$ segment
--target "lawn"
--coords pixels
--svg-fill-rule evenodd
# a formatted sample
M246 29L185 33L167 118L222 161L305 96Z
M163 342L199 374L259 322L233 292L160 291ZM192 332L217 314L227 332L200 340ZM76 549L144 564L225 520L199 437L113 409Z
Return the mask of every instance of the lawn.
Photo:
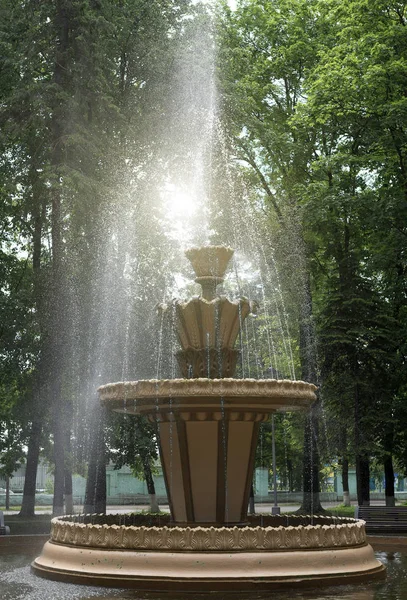
M349 506L339 505L335 507L330 507L329 511L326 511L330 514L334 516L347 517L352 517L353 519L355 512L355 506Z
M10 535L21 535L44 534L50 533L50 523L52 516L51 514L43 514L32 517L21 517L17 514L4 516L5 525L10 526Z

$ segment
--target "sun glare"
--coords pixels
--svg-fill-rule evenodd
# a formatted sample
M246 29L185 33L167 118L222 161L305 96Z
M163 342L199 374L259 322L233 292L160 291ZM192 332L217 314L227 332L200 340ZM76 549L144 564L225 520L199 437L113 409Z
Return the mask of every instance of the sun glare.
M189 190L185 190L172 183L167 183L162 192L163 208L169 235L180 242L182 246L201 243L207 238L208 227L206 210L204 198L196 193L195 189Z
M196 210L197 206L196 198L173 185L170 183L165 191L165 201L166 209L170 215L176 218L191 217Z

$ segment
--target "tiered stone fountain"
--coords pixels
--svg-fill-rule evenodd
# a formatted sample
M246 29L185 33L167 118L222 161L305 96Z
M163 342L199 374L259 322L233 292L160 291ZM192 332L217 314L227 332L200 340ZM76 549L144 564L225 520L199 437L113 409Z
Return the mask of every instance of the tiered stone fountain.
M375 559L372 549L367 543L363 521L326 517L296 517L272 516L261 519L247 517L248 500L260 424L273 412L307 409L315 399L315 385L301 381L233 379L238 353L234 347L240 328L253 306L245 299L231 301L223 296L216 296L217 285L222 282L233 251L229 248L208 246L186 252L196 274L196 281L202 285L202 295L187 302L175 302L176 324L181 349L177 356L184 379L123 382L105 385L99 389L101 402L115 411L130 414L143 414L157 425L159 445L172 517L157 517L156 522L134 515L80 515L53 519L51 538L32 565L36 573L53 579L154 590L197 591L230 590L234 591L267 589L275 586L358 580L383 575L384 567Z

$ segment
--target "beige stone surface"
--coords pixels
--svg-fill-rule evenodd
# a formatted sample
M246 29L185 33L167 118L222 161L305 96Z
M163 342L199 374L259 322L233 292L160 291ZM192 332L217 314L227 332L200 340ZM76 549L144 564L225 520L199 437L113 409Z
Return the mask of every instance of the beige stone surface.
M341 548L301 551L301 550L269 552L206 552L113 550L97 548L84 548L79 551L76 547L47 542L40 557L33 562L34 572L54 579L65 578L67 574L71 581L85 582L88 577L95 583L151 590L197 591L222 589L239 590L253 589L257 591L275 586L313 583L325 581L340 583L362 579L370 579L383 575L383 566L375 559L371 546L365 545L354 548Z

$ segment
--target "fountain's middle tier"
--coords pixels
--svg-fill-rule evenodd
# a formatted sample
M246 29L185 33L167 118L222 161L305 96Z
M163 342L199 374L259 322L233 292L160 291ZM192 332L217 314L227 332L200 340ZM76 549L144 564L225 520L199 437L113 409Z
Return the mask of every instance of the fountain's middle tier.
M239 352L234 349L235 343L243 322L250 312L254 313L255 303L243 298L233 301L223 296L209 300L199 297L195 297L185 302L175 300L172 304L176 317L176 332L182 349L176 354L183 377L202 378L233 377ZM168 310L168 306L160 305L164 310Z
M201 379L146 380L108 384L99 388L100 399L109 409L128 414L144 414L152 421L157 423L161 458L173 520L178 523L200 523L233 524L245 522L260 424L273 412L307 409L315 399L316 386L301 381L238 379Z

